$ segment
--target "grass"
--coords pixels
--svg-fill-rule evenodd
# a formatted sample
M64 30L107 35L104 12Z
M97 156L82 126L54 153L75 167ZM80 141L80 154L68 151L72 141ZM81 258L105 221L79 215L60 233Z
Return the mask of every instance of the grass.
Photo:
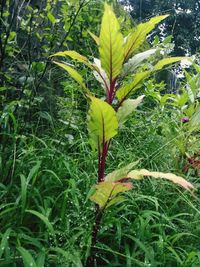
M89 190L96 180L97 166L96 155L91 152L84 129L84 125L80 125L79 129L74 133L75 137L72 143L65 141L57 142L62 136L62 130L56 135L37 136L30 134L18 137L15 153L15 164L13 160L13 154L7 155L8 160L4 163L12 168L14 164L14 172L10 183L0 183L1 192L0 221L1 228L0 255L0 266L31 266L61 266L83 266L88 254L91 235L91 229L94 217L94 206L88 199ZM134 189L126 194L127 198L125 202L111 208L105 213L102 226L99 234L97 266L166 266L199 266L200 256L200 247L199 243L200 229L199 224L200 220L199 199L164 181L149 179L134 183ZM122 165L142 157L141 166L164 170L173 168L173 162L168 154L167 146L162 150L165 140L150 129L138 118L139 126L124 129L118 139L114 141L108 160L108 171L121 164ZM198 180L193 178L194 182L198 184Z

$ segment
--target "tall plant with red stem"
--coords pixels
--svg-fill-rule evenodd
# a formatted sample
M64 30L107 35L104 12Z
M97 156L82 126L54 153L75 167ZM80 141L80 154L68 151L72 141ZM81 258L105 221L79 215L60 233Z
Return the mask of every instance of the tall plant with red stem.
M159 23L167 17L167 15L154 17L145 23L140 24L124 37L120 31L120 26L111 6L105 4L100 33L99 37L90 32L90 34L98 46L100 59L94 58L94 62L74 51L69 50L57 53L52 56L57 57L63 57L67 56L86 65L93 73L95 77L100 83L105 95L105 101L95 97L85 84L82 76L69 63L55 61L53 62L68 72L71 77L80 85L84 94L90 103L88 115L88 126L89 138L92 149L98 151L98 176L96 184L90 198L95 204L95 218L92 231L91 239L90 254L86 262L87 267L95 266L97 257L96 245L97 241L97 237L104 211L110 206L123 201L124 197L119 193L132 189L132 183L126 181L132 179L142 179L143 177L150 176L156 178L164 178L178 184L184 188L189 190L193 188L192 184L181 177L170 173L152 172L144 169L138 170L132 170L138 162L132 162L122 168L105 175L105 170L106 160L111 141L121 127L142 101L144 96L140 96L135 99L128 98L136 92L140 87L144 79L156 71L171 63L177 62L183 59L182 57L173 57L161 59L153 65L152 64L145 70L141 67L143 62L148 60L157 53L159 53L159 49L154 48L137 54L138 50L146 39L146 37L154 28Z

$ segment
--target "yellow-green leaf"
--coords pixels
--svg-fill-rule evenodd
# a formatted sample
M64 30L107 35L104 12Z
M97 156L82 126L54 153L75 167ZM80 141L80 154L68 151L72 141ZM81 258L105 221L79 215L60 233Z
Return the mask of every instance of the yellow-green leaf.
M138 180L143 178L145 176L150 176L154 178L163 178L172 181L172 182L177 184L188 190L193 189L194 187L192 184L183 178L174 174L170 173L156 172L152 172L145 169L140 169L142 170L134 170L128 173L127 177L130 178Z
M100 44L99 49L101 64L102 67L105 71L111 83L120 73L122 67L124 50L123 47L123 37L119 30L120 30L120 27L117 19L112 9L109 5L105 4L105 9L104 14L102 20L100 35L99 44Z
M132 189L132 183L118 183L105 181L100 183L95 186L96 190L94 194L90 197L90 201L91 200L97 204L98 204L100 208L107 208L107 207L122 201L124 199L120 198L116 197L118 193L120 193Z
M58 52L50 56L50 57L61 56L61 57L65 56L69 56L71 59L76 60L83 63L88 62L88 59L85 57L81 55L77 52L72 50L65 50L67 51L59 52Z
M170 64L186 59L186 57L172 57L170 58L166 58L162 59L153 67L150 70L139 73L136 73L134 76L134 81L129 84L127 84L118 89L116 95L119 100L125 99L130 93L130 92L134 91L139 88L142 84L143 80L149 76L152 73L161 69L167 65Z
M80 85L82 86L85 91L85 93L90 94L89 90L87 88L84 83L82 76L74 69L68 65L67 64L53 61L53 63L54 63L65 70L66 71L67 71L70 76Z
M93 39L96 43L99 47L99 37L98 37L94 34L92 32L88 31L88 32Z
M126 178L128 173L129 173L131 169L137 165L139 161L135 161L137 162L133 162L119 169L112 172L105 176L104 180L107 181L112 182L117 181L121 179Z
M154 17L148 21L144 23L140 24L127 36L124 48L124 61L125 61L130 57L133 52L139 48L146 39L147 34L151 32L155 27L158 23L165 19L169 15L163 15L165 16L160 16Z
M143 71L145 72L135 74L133 82L132 82L129 84L127 84L118 89L118 90L116 94L117 98L120 100L124 99L128 96L130 92L135 90L136 89L140 88L141 84L142 86L142 81L149 76L150 72L151 71Z
M182 60L188 59L190 58L184 57L169 57L171 58L166 58L162 59L153 67L153 71L156 71L161 69L167 65L174 63L175 63Z
M138 106L142 101L144 97L144 95L142 95L135 99L128 99L124 101L120 107L117 112L117 116L119 124L121 125L126 122L126 121L131 113L133 113Z
M99 145L101 147L102 143L107 141L109 140L117 134L118 124L118 123L115 110L106 102L100 99L94 97L90 97L91 101L91 103L88 115L88 129L90 140L91 146L94 148L98 148Z

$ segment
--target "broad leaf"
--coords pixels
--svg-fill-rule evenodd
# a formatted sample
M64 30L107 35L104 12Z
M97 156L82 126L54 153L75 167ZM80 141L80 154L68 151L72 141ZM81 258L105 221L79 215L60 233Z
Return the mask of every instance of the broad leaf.
M140 24L127 36L124 48L124 61L125 61L130 57L133 52L139 48L146 39L147 34L151 32L155 27L158 23L165 19L169 15L165 15L163 16L158 16L151 19L145 23Z
M171 58L166 58L162 59L153 67L153 71L156 71L161 69L167 65L174 63L175 63L182 60L188 59L190 58L184 57L169 57Z
M104 69L111 83L118 75L119 75L122 67L124 50L123 49L123 37L119 30L120 30L119 24L117 19L111 7L106 4L105 5L105 9L104 14L102 20L99 43L100 43L100 45L99 49L101 64L102 68Z
M95 186L96 190L94 194L90 197L90 201L91 200L97 204L98 204L100 208L107 208L107 207L117 203L123 201L123 198L121 197L119 198L118 196L116 199L117 194L128 190L132 189L132 183L111 182L110 182L106 181L100 183Z
M106 176L105 176L104 180L107 181L112 182L120 180L127 177L127 175L130 171L131 169L137 165L139 161L135 161L137 162L133 162L121 168L110 173Z
M54 63L62 68L66 71L67 71L70 76L80 85L83 87L84 91L88 94L90 94L89 90L87 88L84 83L82 76L74 69L68 65L64 63L56 62L54 60L53 64Z
M117 112L117 116L119 124L121 125L126 122L126 121L131 113L133 113L138 106L142 101L144 97L144 95L142 95L135 99L128 99L124 101L120 107Z
M133 82L129 84L127 84L118 89L116 95L119 100L125 99L130 93L131 92L141 87L142 83L142 81L154 72L159 70L166 66L166 65L180 61L186 58L187 57L170 57L172 58L168 58L162 59L153 67L150 70L135 74Z
M121 75L122 77L127 75L133 73L136 68L145 60L149 58L151 56L156 53L157 49L151 49L144 52L140 53L139 53L135 55L131 58L129 59L127 63L124 64L122 70Z
M142 170L134 170L128 173L127 177L130 178L138 180L143 178L143 176L150 176L154 178L163 178L172 181L172 182L177 184L188 190L193 189L194 187L192 184L183 178L174 174L170 173L156 172L152 172L145 169L140 169Z
M95 148L101 147L102 143L107 141L117 134L118 124L118 123L115 110L106 102L100 99L94 97L90 97L91 101L90 109L88 115L88 129L90 140L91 145L94 149Z

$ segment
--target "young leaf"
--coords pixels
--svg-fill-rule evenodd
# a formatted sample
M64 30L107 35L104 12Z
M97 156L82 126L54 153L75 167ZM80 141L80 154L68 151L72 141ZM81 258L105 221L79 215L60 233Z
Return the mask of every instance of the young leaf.
M107 181L112 182L117 181L123 178L127 177L127 175L133 167L134 167L140 162L138 161L134 162L133 162L119 169L112 172L105 176L104 180Z
M133 56L133 57L129 59L127 63L124 64L122 69L121 76L123 77L129 74L133 73L133 72L143 61L147 59L151 56L156 53L157 50L155 49L151 49L137 54Z
M95 186L96 190L94 194L90 197L90 201L91 200L97 204L98 204L100 208L106 208L111 205L122 201L124 199L120 198L115 198L117 194L128 190L132 189L132 183L111 182L106 181L100 183Z
M126 61L131 55L134 51L140 47L145 40L148 33L149 33L154 29L156 25L167 17L169 16L167 15L163 15L165 16L158 16L151 19L145 23L140 24L127 36L124 48L124 61Z
M62 68L69 73L70 76L80 85L81 85L85 92L85 93L90 94L89 90L87 88L84 83L82 76L74 69L68 65L67 64L53 61L53 63L54 63Z
M122 67L124 50L123 49L123 37L119 30L120 30L119 24L117 19L113 11L109 5L105 4L105 9L104 14L102 20L100 35L99 44L100 44L99 49L101 64L102 67L105 71L110 81L110 83L119 75Z
M177 184L188 190L193 189L194 187L192 184L183 178L174 174L170 173L154 172L149 171L145 169L140 169L142 170L134 170L128 173L127 177L130 178L138 180L143 178L143 176L150 176L156 178L163 178L172 181L172 182Z
M135 110L142 101L144 97L144 95L142 95L135 99L128 99L124 101L120 107L117 112L117 116L119 124L121 125L126 122L126 119L127 121L129 115L134 111L135 111Z
M112 106L102 100L99 99L94 97L90 97L91 101L90 109L88 115L88 131L89 133L91 146L94 148L97 148L102 145L102 143L107 141L117 134L118 124L116 113Z

